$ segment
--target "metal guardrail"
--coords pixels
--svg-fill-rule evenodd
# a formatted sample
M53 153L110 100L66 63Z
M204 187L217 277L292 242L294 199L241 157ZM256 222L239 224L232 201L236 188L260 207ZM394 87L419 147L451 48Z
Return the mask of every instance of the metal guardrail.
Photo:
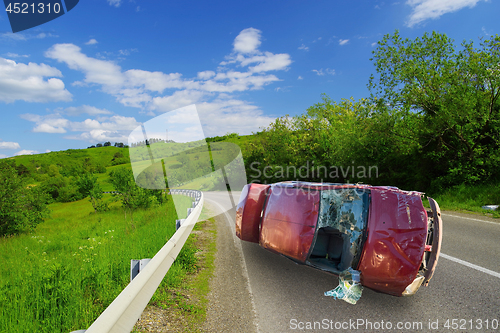
M117 333L130 332L137 321L182 248L193 228L202 210L204 199L202 192L193 190L171 190L169 194L177 194L186 195L194 198L193 207L188 209L188 214L187 218L177 222L178 228L176 232L143 269L127 286L94 322L87 330L74 331L71 333Z

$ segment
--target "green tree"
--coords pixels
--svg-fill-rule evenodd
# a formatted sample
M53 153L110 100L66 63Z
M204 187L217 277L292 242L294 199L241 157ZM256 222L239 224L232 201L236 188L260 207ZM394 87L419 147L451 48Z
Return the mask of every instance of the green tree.
M119 196L122 202L122 206L125 210L125 217L127 210L130 211L132 217L133 215L133 211L139 208L149 208L153 202L162 203L163 199L161 190L151 190L140 188L136 183L132 171L126 168L118 168L110 172L110 180L113 185L115 190L119 192Z
M7 235L32 230L48 216L48 210L46 206L48 196L37 187L27 188L22 182L15 167L14 161L2 161L0 164L0 235Z
M79 189L79 190L83 197L89 197L89 201L90 201L93 207L95 212L108 210L107 204L102 200L103 196L102 190L100 186L97 181L97 177L93 176L93 174L86 172L78 179L76 183Z
M401 38L397 30L393 35L387 35L379 42L372 59L376 68L377 76L371 76L369 83L374 103L378 105L378 111L391 117L394 123L406 123L405 130L401 134L418 142L420 158L424 161L420 166L421 175L426 172L429 182L434 179L433 185L436 189L453 184L491 180L499 177L500 157L500 36L494 36L487 40L480 40L479 48L475 48L472 42L463 42L460 50L456 49L451 39L445 35L434 32L413 40Z

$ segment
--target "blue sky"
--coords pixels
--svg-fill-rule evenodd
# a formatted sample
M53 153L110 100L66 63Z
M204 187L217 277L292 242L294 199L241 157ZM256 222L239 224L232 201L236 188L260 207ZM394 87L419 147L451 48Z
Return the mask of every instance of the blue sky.
M72 11L43 25L13 34L5 11L0 16L0 158L18 155L85 147L106 141L126 143L128 134L139 125L165 112L195 104L206 136L222 135L231 132L250 134L266 126L278 116L301 114L310 106L321 101L321 94L325 93L335 100L352 97L356 99L368 96L367 81L375 69L370 59L376 43L382 36L398 29L403 37L414 38L431 31L445 33L459 45L462 40L473 40L477 46L480 38L499 33L500 3L496 0L316 1L198 1L82 0Z

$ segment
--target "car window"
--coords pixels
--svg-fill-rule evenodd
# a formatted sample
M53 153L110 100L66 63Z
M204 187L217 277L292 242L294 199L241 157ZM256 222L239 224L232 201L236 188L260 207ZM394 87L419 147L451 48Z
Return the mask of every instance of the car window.
M354 261L358 260L362 248L363 234L366 229L367 223L369 200L369 190L361 188L336 188L338 189L324 190L321 192L320 209L317 228L333 228L344 234L348 234L351 245L350 250L354 257Z

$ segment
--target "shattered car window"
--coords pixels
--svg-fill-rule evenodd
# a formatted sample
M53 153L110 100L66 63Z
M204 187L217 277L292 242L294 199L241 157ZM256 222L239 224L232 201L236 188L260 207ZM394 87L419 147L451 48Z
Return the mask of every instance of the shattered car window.
M348 235L351 244L350 251L354 258L354 263L358 260L362 248L363 232L367 225L367 220L369 201L369 190L356 188L339 188L341 189L323 190L321 193L319 218L318 219L318 229L330 227L337 230L341 233Z

